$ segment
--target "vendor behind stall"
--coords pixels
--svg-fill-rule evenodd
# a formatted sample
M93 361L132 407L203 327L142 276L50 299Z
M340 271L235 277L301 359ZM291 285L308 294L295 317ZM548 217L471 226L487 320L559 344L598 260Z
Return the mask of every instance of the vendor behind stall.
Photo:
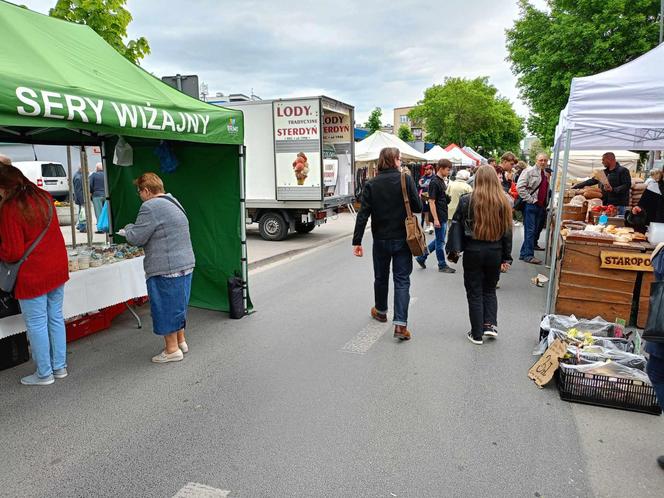
M589 186L599 184L603 194L603 205L616 205L619 215L623 216L629 205L629 199L631 184L631 177L628 169L621 166L616 160L615 154L611 152L607 152L602 157L602 163L605 167L603 174L606 178L606 182L593 178L578 184L572 187L574 189L580 189Z
M640 199L638 205L632 209L632 214L640 214L642 211L645 215L645 220L646 224L650 224L652 222L664 223L664 198L661 193L664 192L664 179L660 176L659 180L648 183L647 187Z

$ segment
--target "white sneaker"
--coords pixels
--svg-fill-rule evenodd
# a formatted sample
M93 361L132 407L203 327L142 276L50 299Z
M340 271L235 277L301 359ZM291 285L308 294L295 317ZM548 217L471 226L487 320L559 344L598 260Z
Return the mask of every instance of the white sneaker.
M152 362L157 363L164 363L178 361L182 361L184 356L182 351L179 349L172 353L168 353L164 350L159 354L153 357L152 358Z
M182 352L183 353L188 353L189 349L187 344L186 341L182 341L184 342L178 343L179 348Z

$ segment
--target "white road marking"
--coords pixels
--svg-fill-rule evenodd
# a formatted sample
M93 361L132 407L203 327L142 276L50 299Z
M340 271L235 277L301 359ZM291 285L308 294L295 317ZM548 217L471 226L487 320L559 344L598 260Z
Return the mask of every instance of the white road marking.
M229 496L230 491L226 490L222 490L198 483L189 482L182 488L178 492L173 498L225 498Z
M366 354L369 350L393 325L378 322L372 319L372 321L365 327L352 339L345 344L340 350L343 352L358 354ZM417 297L412 297L408 306L412 306L418 299Z

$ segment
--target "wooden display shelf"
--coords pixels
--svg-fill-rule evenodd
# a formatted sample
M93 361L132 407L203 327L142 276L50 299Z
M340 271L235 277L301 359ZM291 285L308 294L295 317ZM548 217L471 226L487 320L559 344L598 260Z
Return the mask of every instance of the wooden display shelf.
M644 253L652 251L654 247L647 242L613 243L595 241L563 240L558 268L558 285L556 291L555 312L559 314L574 315L580 318L592 318L599 316L612 323L618 317L629 323L633 314L635 293L640 292L636 310L636 326L644 328L649 309L650 285L654 279L653 273L646 271L635 271L628 269L615 269L601 268L601 251Z
M605 269L600 267L600 254L602 250L615 249L612 243L585 242L568 240L564 242L555 310L557 314L574 315L580 318L592 318L599 316L612 323L617 318L630 320L634 290L637 279L637 272L620 270ZM621 251L643 252L642 247L620 247Z

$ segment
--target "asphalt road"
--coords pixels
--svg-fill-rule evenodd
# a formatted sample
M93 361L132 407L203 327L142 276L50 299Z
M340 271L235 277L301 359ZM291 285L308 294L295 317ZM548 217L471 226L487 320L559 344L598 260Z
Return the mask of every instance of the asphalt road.
M200 483L222 491L206 496L255 497L513 497L517 496L568 497L660 497L664 488L664 474L653 459L664 452L662 417L561 402L554 387L538 391L527 377L546 291L528 283L538 268L519 263L500 281L499 339L480 347L467 342L468 319L461 272L451 275L415 268L412 278L410 320L413 340L402 344L392 339L390 325L379 326L367 316L372 302L371 258L353 258L348 238L278 264L264 266L252 273L250 284L256 313L239 321L205 310L191 310L188 341L191 350L183 362L154 366L148 359L159 350L160 340L151 334L148 309L141 310L147 328L135 330L130 315L121 316L110 330L69 345L70 376L45 389L20 387L17 378L31 371L29 363L1 373L0 496L101 496L172 497L188 483Z

